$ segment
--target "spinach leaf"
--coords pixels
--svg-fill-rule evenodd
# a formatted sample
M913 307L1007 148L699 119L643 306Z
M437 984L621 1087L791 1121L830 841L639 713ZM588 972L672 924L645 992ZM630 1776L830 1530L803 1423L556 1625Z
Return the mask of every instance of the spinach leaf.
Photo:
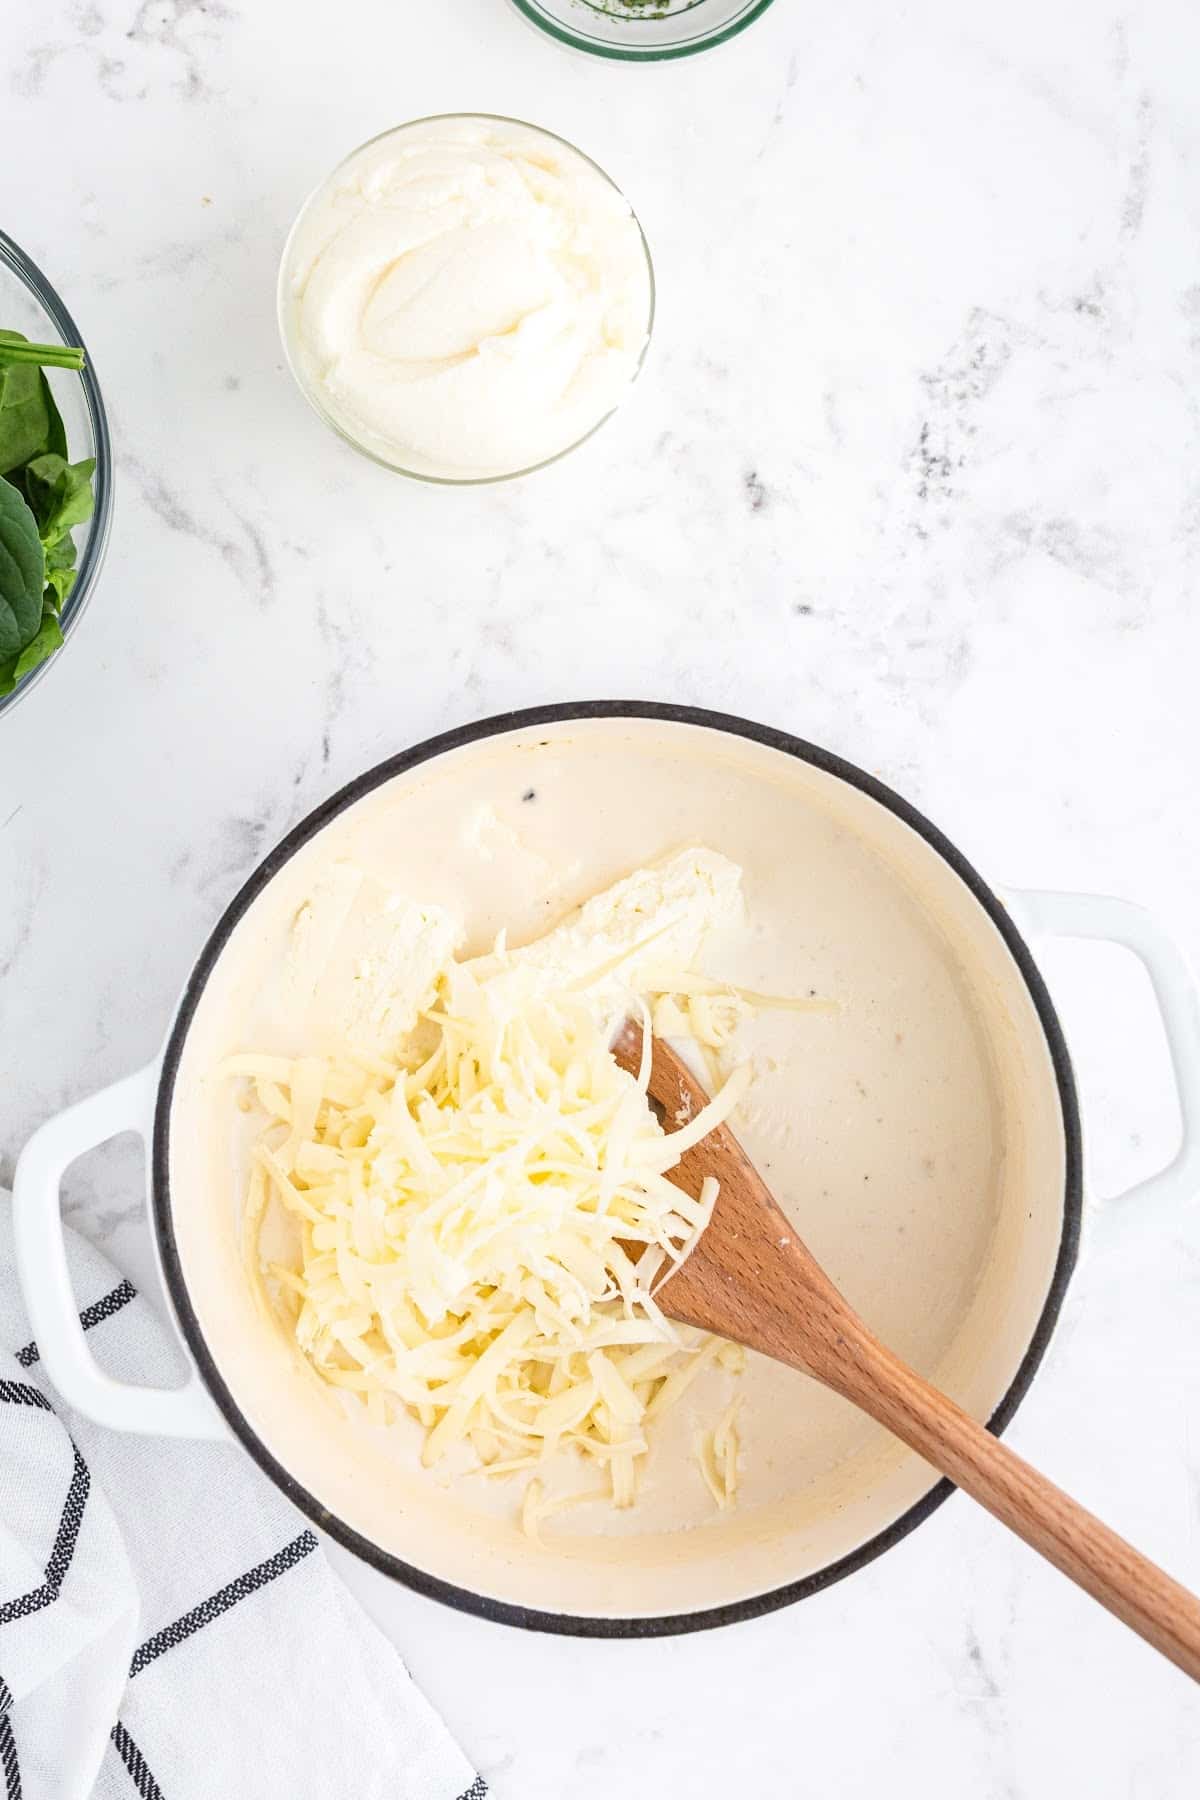
M62 455L47 453L32 460L25 466L23 486L25 497L37 522L42 543L48 548L68 536L72 528L91 517L93 506L92 478L96 461L90 458L71 465Z
M59 567L47 568L47 584L44 596L44 604L56 617L61 615L61 609L74 585L78 571L70 563Z
M73 538L69 532L55 542L44 545L46 565L46 587L42 602L57 615L75 583L77 571L75 567L76 549Z
M30 364L43 367L59 367L78 372L85 367L85 355L82 348L56 344L30 342L23 334L10 330L0 330L0 365Z
M18 656L39 632L43 614L43 592L45 584L45 555L34 516L17 489L8 481L0 479L0 662Z
M68 462L65 426L44 372L45 366L82 370L84 352L67 346L32 344L18 332L0 330L0 696L9 692L64 642L58 615L76 579L73 527L92 516L94 459Z
M0 474L6 474L50 448L51 422L47 404L48 386L40 368L36 364L22 363L7 365L0 362ZM20 339L20 334L0 330L0 355L5 344Z
M63 643L63 635L56 616L53 612L47 611L35 636L17 657L0 665L0 694L10 692L12 688Z
M72 536L68 534L54 542L42 545L46 553L46 565L48 575L53 569L70 568L75 564L75 544Z
M48 422L47 441L47 450L51 453L61 456L65 459L67 455L66 433L64 424L45 373L41 371L40 378L43 399L46 406Z
M6 474L46 451L66 458L67 451L65 428L43 368L60 367L78 371L84 367L83 351L72 346L32 344L19 332L0 329L0 474Z

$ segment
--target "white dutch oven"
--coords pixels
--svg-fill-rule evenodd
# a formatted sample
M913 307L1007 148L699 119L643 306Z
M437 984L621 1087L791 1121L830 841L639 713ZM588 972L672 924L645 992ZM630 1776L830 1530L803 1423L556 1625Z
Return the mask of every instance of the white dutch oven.
M68 1404L115 1430L235 1438L309 1517L374 1566L419 1590L481 1615L544 1630L618 1636L683 1631L749 1616L799 1599L870 1561L925 1518L950 1491L924 1464L815 1383L755 1361L744 1378L742 1491L735 1512L714 1516L679 1444L657 1452L642 1504L626 1515L604 1509L542 1548L520 1536L511 1501L484 1503L479 1478L440 1482L419 1467L403 1432L374 1432L315 1382L249 1292L240 1258L238 1148L214 1067L247 1043L258 997L317 865L348 855L421 898L456 904L471 889L470 929L481 944L505 924L518 942L595 889L674 845L705 841L744 865L750 918L773 974L840 998L838 1019L792 1027L812 1033L775 1067L765 1059L741 1133L817 1252L882 1338L997 1431L1010 1419L1042 1360L1076 1259L1081 1213L1080 1117L1059 1022L1021 931L1118 940L1142 958L1155 988L1174 1062L1185 1136L1174 1163L1137 1190L1143 1204L1199 1185L1200 1014L1185 962L1143 911L1117 900L1058 894L995 895L934 826L867 774L813 746L738 719L673 707L601 702L507 715L428 742L367 773L311 815L266 859L229 906L194 967L159 1060L44 1125L21 1156L15 1186L17 1252L31 1319L49 1374ZM193 1371L178 1391L127 1386L102 1373L89 1353L69 1286L57 1197L63 1170L89 1147L132 1128L150 1144L150 1216L162 1277Z

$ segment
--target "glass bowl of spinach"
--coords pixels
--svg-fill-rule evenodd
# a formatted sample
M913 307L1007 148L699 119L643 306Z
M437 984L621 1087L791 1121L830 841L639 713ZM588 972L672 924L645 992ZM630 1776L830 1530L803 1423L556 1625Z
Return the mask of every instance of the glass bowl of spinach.
M0 711L11 706L35 685L82 614L99 574L108 540L112 505L112 459L107 419L99 385L76 324L49 282L16 243L0 230Z

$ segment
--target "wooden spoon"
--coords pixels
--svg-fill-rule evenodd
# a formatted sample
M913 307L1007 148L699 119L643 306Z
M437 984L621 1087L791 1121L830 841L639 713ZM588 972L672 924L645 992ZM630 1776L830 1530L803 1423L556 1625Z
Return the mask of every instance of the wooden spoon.
M1190 1676L1200 1681L1200 1600L1041 1475L953 1402L909 1368L874 1337L808 1251L730 1130L722 1125L683 1154L669 1179L695 1198L706 1175L716 1176L721 1187L711 1220L682 1266L655 1290L655 1299L670 1318L744 1344L816 1379L867 1412ZM657 1037L653 1040L649 1095L661 1108L669 1127L698 1114L708 1098L681 1060ZM628 1020L612 1049L618 1064L636 1074L642 1054L642 1027Z

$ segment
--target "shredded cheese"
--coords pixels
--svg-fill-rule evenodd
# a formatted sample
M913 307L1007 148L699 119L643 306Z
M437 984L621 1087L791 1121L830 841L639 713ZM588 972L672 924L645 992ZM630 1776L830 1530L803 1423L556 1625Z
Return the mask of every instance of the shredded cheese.
M738 1485L739 1439L735 1423L737 1404L736 1399L726 1410L713 1430L699 1434L696 1449L701 1475L717 1506L724 1511L734 1504Z
M716 852L691 848L615 884L533 945L457 962L461 929L449 915L379 891L348 865L338 865L296 916L288 975L313 1025L332 1020L336 1034L326 1056L234 1055L223 1072L239 1082L236 1105L266 1120L253 1151L243 1226L243 1256L262 1309L287 1329L319 1378L362 1404L371 1423L386 1427L404 1410L423 1428L423 1460L492 1478L523 1477L521 1524L534 1539L548 1517L597 1497L597 1488L551 1494L551 1462L565 1454L593 1466L614 1506L632 1507L655 1424L707 1369L740 1374L743 1350L670 1323L653 1296L694 1247L718 1196L712 1177L693 1200L667 1179L680 1157L730 1115L751 1079L748 1065L729 1067L738 1026L759 1007L836 1011L829 1001L776 999L697 974L691 966L707 930L738 911L741 872ZM648 1100L651 1025L659 1035L691 1038L709 1065L715 1098L665 1134ZM737 1486L738 1443L732 1408L697 1443L701 1472L718 1508L731 1506ZM608 1049L613 1028L629 1011L641 1016L645 1044L637 1078L621 1070ZM268 1231L273 1246L290 1239L291 1253L264 1254Z
M456 1452L491 1476L534 1471L565 1447L600 1466L613 1505L632 1506L648 1445L646 1429L722 1351L720 1342L682 1331L663 1316L652 1293L689 1251L711 1214L718 1185L711 1178L694 1200L666 1179L681 1155L727 1117L746 1088L749 1069L737 1068L702 1111L675 1133L665 1134L647 1099L648 1055L637 1079L622 1070L609 1052L607 1027L578 984L558 993L500 948L486 963L449 965L420 1027L392 1062L237 1056L225 1072L247 1079L268 1124L254 1150L245 1223L248 1263L287 1318L298 1345L323 1381L362 1397L372 1419L385 1424L403 1406L426 1427L423 1460L431 1465ZM256 1246L272 1201L293 1223L297 1258L262 1266ZM536 1478L526 1485L521 1520L531 1536L560 1505Z

